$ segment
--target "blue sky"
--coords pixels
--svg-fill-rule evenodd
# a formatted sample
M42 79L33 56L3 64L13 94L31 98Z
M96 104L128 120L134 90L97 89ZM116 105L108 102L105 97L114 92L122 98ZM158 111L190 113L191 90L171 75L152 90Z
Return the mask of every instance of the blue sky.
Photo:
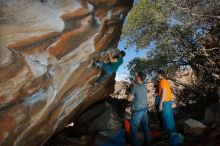
M116 74L116 79L117 81L122 80L126 80L126 77L130 76L129 75L129 70L127 69L127 65L128 65L130 61L136 57L145 58L147 53L147 50L149 49L139 49L138 52L135 46L131 48L124 49L126 44L127 43L123 40L121 40L118 45L118 49L120 50L124 50L126 52L126 56L124 57L124 61L122 65L119 68ZM153 43L149 43L151 44L146 48L150 48L155 46L154 45ZM134 0L134 4L138 3L140 1L138 0ZM125 22L126 24L126 19Z
M128 65L130 61L136 57L138 57L142 58L146 57L147 49L142 49L137 51L135 47L131 48L124 49L126 44L125 45L125 40L124 42L123 40L119 42L118 47L119 50L124 50L126 52L126 56L124 57L124 61L122 65L119 68L116 74L116 78L117 82L119 80L125 80L129 75L129 70L127 69L127 65Z

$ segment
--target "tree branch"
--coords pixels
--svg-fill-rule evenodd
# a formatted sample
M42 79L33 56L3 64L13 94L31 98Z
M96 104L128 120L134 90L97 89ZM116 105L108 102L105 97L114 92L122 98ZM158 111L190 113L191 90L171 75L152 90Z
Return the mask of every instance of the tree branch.
M175 1L171 2L171 5L176 8L184 12L189 14L193 17L201 18L202 17L207 17L216 19L220 19L220 17L218 14L217 16L211 15L205 15L197 14L192 12L191 9L187 8L188 7L184 7L178 6L178 5L173 2Z

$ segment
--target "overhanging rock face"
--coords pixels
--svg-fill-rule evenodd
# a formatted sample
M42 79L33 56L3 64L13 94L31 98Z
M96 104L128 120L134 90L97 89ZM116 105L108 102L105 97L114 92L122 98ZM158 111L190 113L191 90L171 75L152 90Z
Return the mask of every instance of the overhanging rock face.
M71 119L77 119L78 115L93 103L107 97L113 91L114 85L113 77L107 79L99 86L95 87L91 86L91 82L96 79L98 70L94 68L88 68L93 57L103 59L104 57L102 52L116 45L119 40L123 23L126 16L132 6L132 0L67 0L63 1L57 0L44 0L40 1L32 0L9 0L4 0L0 2L0 15L1 19L0 26L0 123L0 145L5 146L38 146L42 145L55 133L63 129Z

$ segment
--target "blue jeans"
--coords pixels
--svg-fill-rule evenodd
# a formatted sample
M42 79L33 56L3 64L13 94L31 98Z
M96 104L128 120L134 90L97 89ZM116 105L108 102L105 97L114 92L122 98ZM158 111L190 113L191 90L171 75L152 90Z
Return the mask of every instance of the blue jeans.
M102 69L103 69L104 72L103 73L97 80L96 82L99 83L104 80L107 76L111 76L113 73L113 72L109 64L103 63L97 63L98 66Z
M147 108L142 108L144 109L136 110L132 111L131 120L131 134L132 142L133 146L141 146L141 143L139 138L138 137L138 128L141 123L141 127L144 134L144 141L147 143L149 143L151 139L151 138L148 126L148 125Z
M164 125L166 129L166 133L167 131L168 136L170 136L172 132L176 132L175 122L174 120L172 108L172 101L167 101L169 102L163 102L162 109L162 116Z

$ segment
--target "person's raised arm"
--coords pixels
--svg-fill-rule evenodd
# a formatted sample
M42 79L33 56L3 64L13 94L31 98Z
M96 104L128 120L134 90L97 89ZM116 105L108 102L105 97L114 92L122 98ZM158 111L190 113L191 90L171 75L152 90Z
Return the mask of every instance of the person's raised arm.
M117 62L117 59L113 57L111 53L109 52L108 51L108 55L110 62Z

